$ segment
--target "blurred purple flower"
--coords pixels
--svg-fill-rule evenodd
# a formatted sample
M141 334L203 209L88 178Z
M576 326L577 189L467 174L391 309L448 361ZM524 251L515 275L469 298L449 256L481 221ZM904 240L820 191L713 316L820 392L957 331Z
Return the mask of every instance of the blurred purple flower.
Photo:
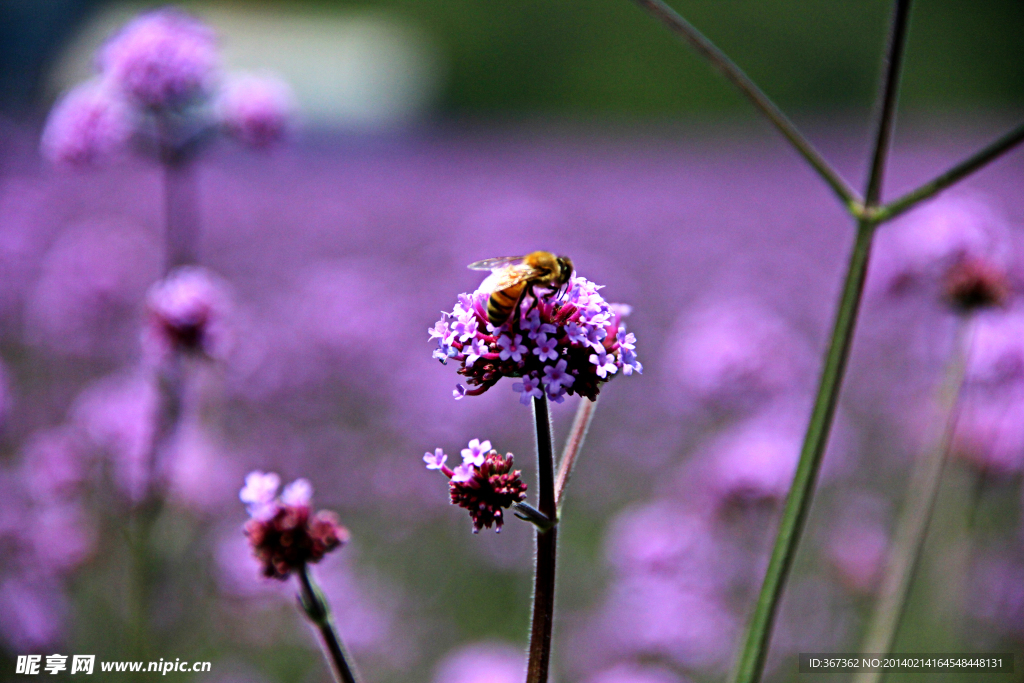
M36 576L16 576L5 579L0 585L0 634L16 653L57 644L64 634L64 623L68 609L63 587L53 580Z
M749 420L715 439L705 448L702 457L708 461L708 485L717 497L720 505L771 503L782 502L789 490L800 454L802 439L801 430L789 421L783 420L774 412Z
M147 331L148 345L163 356L172 352L195 353L211 358L223 357L228 343L225 318L228 314L229 306L224 284L205 269L195 266L186 266L172 272L164 279L151 287L147 297L149 324Z
M288 84L279 78L266 76L245 75L233 77L225 84L216 105L220 118L228 133L243 143L256 148L266 148L279 141L286 135L291 124L295 107L293 95Z
M73 167L79 167L107 160L123 150L133 131L134 124L132 111L120 96L107 83L97 79L82 83L65 95L55 106L48 116L41 138L41 150L44 158L55 164Z
M159 275L160 250L152 236L134 227L116 223L86 222L64 231L50 248L42 262L39 277L28 297L24 314L27 338L32 342L69 355L109 357L133 354L137 348L139 315L146 289Z
M745 411L758 407L798 386L804 376L803 362L806 352L804 345L786 323L770 311L744 298L711 303L684 314L675 326L667 353L669 366L688 394L704 404L720 409Z
M526 671L525 657L521 648L501 643L491 642L489 643L476 643L464 646L450 653L438 664L434 678L435 683L520 683Z
M707 515L686 509L676 504L661 499L644 505L626 508L611 521L605 542L605 554L609 564L619 576L653 574L675 577L681 585L709 593L719 590L728 580L730 555L724 554L720 543L716 538Z
M596 630L591 636L595 652L614 657L664 657L683 666L699 668L720 668L731 655L739 624L723 602L716 597L681 585L675 579L655 574L621 576L611 587L607 600L600 613Z
M25 531L23 540L32 552L33 570L64 574L78 567L92 555L96 547L97 536L93 521L79 503L65 502L35 508L32 512L31 528Z
M969 594L969 599L965 601L970 611L975 617L995 627L1003 633L1009 635L1019 641L1024 641L1024 563L1011 552L1002 551L998 553L988 552L978 557L971 572L972 587Z
M676 674L665 668L639 665L635 664L620 664L597 674L587 679L585 683L684 683L683 679Z
M157 403L157 393L151 378L143 374L110 376L91 385L78 396L71 411L73 423L80 427L93 446L105 454L112 464L115 482L127 498L134 502L141 500L149 486L149 456L153 441Z
M64 426L33 434L22 447L21 462L21 476L31 499L39 503L64 500L74 496L84 479L91 464L80 434L72 427Z
M595 400L602 384L622 367L624 374L643 371L635 356L635 337L626 338L620 309L613 309L598 292L601 287L581 277L572 276L563 293L539 290L536 297L525 293L509 321L496 328L489 324L486 311L489 292L483 288L471 294L461 294L453 312L447 313L428 331L431 340L437 339L438 348L433 355L445 364L449 358L462 363L459 374L466 376L469 389L460 388L455 396L480 395L504 377L523 378L523 382L513 383L513 389L521 394L521 402L528 405L530 396L541 396L540 385L550 400L561 404L566 394L577 394ZM592 350L600 353L600 365L594 365ZM628 348L619 348L627 340Z
M826 547L827 557L843 586L852 593L860 595L871 595L876 592L886 564L889 539L885 528L873 520L860 518L856 519L844 519L830 534Z
M980 261L1001 269L1008 264L1010 246L1007 220L984 198L975 194L943 195L923 205L880 232L871 266L869 285L872 290L886 294L900 294L912 291L928 291L935 295L941 293L947 274L960 263L967 261Z
M953 453L990 474L1003 475L1024 470L1024 314L1019 309L1006 312L992 312L976 317L953 442Z
M219 61L216 37L211 29L194 17L179 10L167 8L141 14L124 26L104 47L99 56L99 66L105 77L109 79L128 96L143 106L156 109L180 107L208 95L218 77Z

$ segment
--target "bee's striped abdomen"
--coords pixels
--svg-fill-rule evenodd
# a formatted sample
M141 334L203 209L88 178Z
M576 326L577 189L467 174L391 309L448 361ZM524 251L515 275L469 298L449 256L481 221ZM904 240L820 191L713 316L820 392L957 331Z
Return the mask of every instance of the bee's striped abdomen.
M516 307L522 295L527 283L523 281L507 288L493 291L490 295L487 306L487 316L492 325L499 326L507 321Z

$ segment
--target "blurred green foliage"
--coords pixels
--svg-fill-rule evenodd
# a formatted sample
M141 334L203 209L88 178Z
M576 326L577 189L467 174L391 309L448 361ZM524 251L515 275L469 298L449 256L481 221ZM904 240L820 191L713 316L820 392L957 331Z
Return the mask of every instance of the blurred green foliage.
M442 107L448 114L475 115L551 113L571 116L610 115L655 117L746 109L737 95L705 64L629 0L257 0L261 5L291 10L313 7L335 11L386 9L404 15L425 28L438 43L449 69ZM883 0L675 0L671 4L721 47L782 105L803 110L867 108L872 100L891 4ZM918 109L1012 108L1024 103L1024 1L1008 0L968 3L952 0L921 0L914 7L902 103Z

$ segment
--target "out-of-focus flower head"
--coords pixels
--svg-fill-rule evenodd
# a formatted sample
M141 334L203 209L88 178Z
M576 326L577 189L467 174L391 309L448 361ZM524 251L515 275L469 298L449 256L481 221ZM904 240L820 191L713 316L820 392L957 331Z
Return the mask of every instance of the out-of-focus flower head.
M876 519L860 514L856 518L852 515L842 521L831 531L825 550L828 560L844 588L854 594L861 595L872 595L877 591L886 560L889 540L886 530Z
M669 366L687 393L700 402L714 408L733 410L748 410L762 405L774 398L793 389L802 379L804 346L786 323L769 310L745 299L733 299L705 305L684 315L676 325L668 348Z
M603 384L619 373L626 375L643 370L636 356L636 337L627 331L622 319L629 311L628 307L610 304L597 292L601 287L581 277L572 276L563 291L537 290L536 297L526 292L508 321L496 328L489 323L486 311L490 292L482 289L470 294L461 294L453 311L445 314L428 332L431 340L438 340L434 356L445 364L450 358L460 363L459 374L464 375L470 388L458 385L454 393L456 398L483 393L504 377L523 378L512 386L523 404L530 404L530 399L544 396L561 404L566 394L576 394L595 400Z
M872 265L871 288L893 296L922 290L954 301L958 307L971 300L971 290L983 291L986 299L1005 299L1007 286L1005 272L1010 256L1010 247L1006 219L982 197L969 195L943 197L928 203L881 231ZM953 299L954 294L964 297L960 302Z
M336 514L329 511L319 511L314 516L311 512L312 488L307 480L299 479L286 486L280 495L276 494L281 481L276 474L254 471L248 475L238 497L246 505L251 518L245 525L245 531L254 554L260 562L264 576L283 580L306 564L319 562L325 555L348 542L349 531L340 524Z
M438 666L434 681L438 683L518 683L523 677L526 668L522 650L511 645L498 643L476 643L461 648L447 655Z
M151 472L149 459L157 413L157 390L149 372L123 376L113 376L102 379L87 388L77 397L71 410L72 421L82 432L91 446L108 457L112 467L115 483L124 495L133 502L140 502L149 490Z
M229 134L245 144L257 148L265 148L281 140L287 133L292 121L295 105L291 89L286 82L278 78L270 76L242 75L232 78L224 87L219 96L216 106L219 118Z
M54 164L72 167L79 167L97 163L112 158L125 146L133 131L134 122L131 109L119 94L104 81L95 79L80 84L64 96L49 114L41 137L41 150L45 158Z
M521 479L521 471L512 469L514 461L512 453L502 456L492 449L489 441L481 442L474 438L467 448L462 450L463 462L453 470L445 464L448 456L439 448L432 453L428 452L422 456L428 470L438 470L451 480L449 484L451 503L467 509L473 522L474 534L484 528L494 527L499 533L503 525L503 510L525 499L526 485Z
M608 597L588 638L589 642L596 643L594 655L622 658L663 658L687 667L710 668L722 666L729 657L739 623L720 596L697 590L680 582L676 577L645 573L620 577L612 584Z
M993 312L978 316L972 326L972 336L953 443L953 454L991 475L1005 475L1024 469L1024 314L1017 309L1006 312Z
M709 485L721 506L776 503L784 499L790 487L800 454L801 436L800 430L785 422L776 420L777 414L751 420L716 438L707 448Z
M147 339L158 349L165 353L172 351L197 354L211 358L222 357L226 345L225 318L228 306L225 288L214 276L204 269L196 266L185 266L173 272L150 289L147 299L149 322Z
M1020 641L1024 639L1024 563L1018 552L1008 552L1004 549L998 553L990 551L979 555L971 572L972 586L970 598L966 603L974 617L993 626L999 631Z
M71 226L58 236L43 259L39 275L25 302L24 317L27 336L30 342L67 355L108 358L123 361L137 352L140 309L147 289L160 273L159 246L150 234L134 225L103 221L89 221Z
M67 599L62 585L50 577L20 575L11 577L0 582L0 636L16 651L55 645L64 635L64 624L68 611Z
M631 664L620 664L597 674L588 679L586 683L683 683L683 679L669 670L661 667L654 667Z
M209 95L217 79L220 61L218 53L216 36L210 28L191 15L176 9L164 8L141 14L126 25L108 42L99 55L99 65L102 73L130 98L141 106L156 109L179 108Z

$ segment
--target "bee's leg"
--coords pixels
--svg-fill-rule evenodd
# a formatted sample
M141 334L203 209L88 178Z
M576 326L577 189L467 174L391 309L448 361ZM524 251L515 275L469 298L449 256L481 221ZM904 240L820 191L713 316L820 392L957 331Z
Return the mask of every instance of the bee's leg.
M522 315L527 315L537 306L538 302L538 298L534 290L535 285L531 284L528 288L524 294L529 294L531 298L531 302L527 309Z

